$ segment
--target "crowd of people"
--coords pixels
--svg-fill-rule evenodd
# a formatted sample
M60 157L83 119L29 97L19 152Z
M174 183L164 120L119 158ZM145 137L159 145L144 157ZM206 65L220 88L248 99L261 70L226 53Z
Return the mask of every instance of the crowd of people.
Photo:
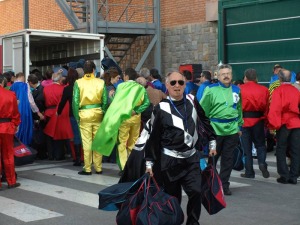
M187 217L187 225L199 224L201 209L201 173L199 163L201 151L210 158L214 156L217 162L220 157L220 177L225 195L232 195L229 182L233 164L233 151L241 143L245 153L245 170L240 177L254 179L252 148L256 146L259 169L266 180L270 176L266 161L267 151L266 140L267 136L276 137L276 154L278 178L276 182L284 184L297 184L300 168L300 146L296 143L300 136L299 106L300 102L300 72L296 75L276 64L269 89L258 83L258 75L255 69L245 69L243 81L233 81L231 65L221 64L213 77L210 71L202 71L200 77L194 77L190 71L173 71L167 74L163 83L158 70L143 68L138 72L128 67L121 75L117 68L111 67L97 78L96 67L93 61L81 61L65 67L56 67L47 71L43 77L37 69L27 76L27 84L23 73L14 74L10 72L0 75L1 94L0 103L0 134L1 164L4 169L9 188L18 187L13 164L13 138L15 134L20 141L37 149L39 159L64 160L67 153L72 153L74 166L83 166L78 175L93 175L93 166L95 174L99 175L103 174L102 165L104 158L109 161L118 163L122 177L127 160L135 146L141 132L148 122L151 129L147 130L148 136L144 149L145 153L146 171L152 176L157 176L167 192L181 200L182 187L188 196ZM208 134L209 144L200 149L199 122ZM290 159L290 166L286 160L287 155Z

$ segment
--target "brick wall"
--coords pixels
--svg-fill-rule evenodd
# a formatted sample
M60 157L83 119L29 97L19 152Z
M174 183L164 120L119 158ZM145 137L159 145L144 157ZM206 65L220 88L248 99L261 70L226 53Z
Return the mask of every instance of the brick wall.
M205 0L171 0L173 1L167 0L162 0L161 3L161 27L164 28L177 26L194 23L204 22L205 20Z
M67 19L64 14L54 0L29 0L29 28L32 29L58 30L72 30L73 28ZM23 14L23 0L5 0L0 3L0 10L1 14L0 21L0 35L9 33L24 29Z

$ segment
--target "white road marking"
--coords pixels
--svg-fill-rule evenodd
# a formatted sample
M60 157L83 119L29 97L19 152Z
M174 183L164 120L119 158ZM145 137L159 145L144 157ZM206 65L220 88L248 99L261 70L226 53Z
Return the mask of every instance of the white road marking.
M18 188L24 190L33 192L60 199L88 206L95 208L98 208L98 195L99 194L95 193L94 194L78 190L50 184L23 178L19 178L18 180L21 184L22 185Z
M18 220L20 220L24 222L30 222L34 221L48 219L63 216L63 214L58 213L28 204L18 201L10 199L3 197L0 196L0 203L1 201L0 208L0 213L14 218Z

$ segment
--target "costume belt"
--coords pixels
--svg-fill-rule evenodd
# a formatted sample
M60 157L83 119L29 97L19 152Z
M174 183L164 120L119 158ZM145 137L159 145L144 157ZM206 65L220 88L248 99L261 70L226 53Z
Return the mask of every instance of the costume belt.
M58 106L54 105L53 106L49 106L45 108L47 109L54 109Z
M86 109L101 108L101 104L91 104L87 105L84 105L79 108L81 109L79 110Z
M175 150L171 150L164 148L163 151L164 154L172 157L179 158L188 158L195 154L196 150L197 149L193 149L183 152L179 152Z
M263 112L259 111L245 111L247 112L243 112L243 118L259 118L263 116L264 114Z
M0 118L0 123L11 122L11 118Z
M212 118L210 118L210 121L220 123L227 123L235 121L239 120L237 119L239 118L226 119Z

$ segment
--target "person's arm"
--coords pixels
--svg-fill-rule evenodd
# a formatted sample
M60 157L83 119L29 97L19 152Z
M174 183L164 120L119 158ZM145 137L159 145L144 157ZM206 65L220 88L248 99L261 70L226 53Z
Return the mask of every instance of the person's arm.
M145 154L146 168L146 172L150 173L151 177L153 174L152 167L155 162L156 161L160 159L161 150L160 141L161 143L161 138L163 131L163 127L162 122L160 118L160 109L158 104L154 109L151 118L150 122L151 130L149 138L145 146Z
M32 112L35 113L37 113L40 119L43 120L44 118L43 114L39 111L39 109L35 103L35 102L31 93L30 87L28 83L27 86L27 88L28 98Z
M149 106L150 105L150 101L147 93L145 89L143 99L143 103L139 106L137 106L133 109L136 114L139 114L146 110Z
M74 118L75 118L78 123L80 119L79 116L79 110L80 94L79 88L77 82L77 80L74 84L73 91L72 107Z
M103 113L105 113L108 107L107 92L105 86L104 87L102 97L102 109Z
M272 102L271 102L269 111L268 116L268 125L271 131L272 130L277 130L281 127L282 123L281 117L282 113L282 109L283 107L281 103L281 99L279 91L274 90L272 97Z
M62 111L65 106L66 102L71 98L71 94L73 93L69 93L73 90L71 89L70 89L66 87L65 87L63 91L62 97L58 106L57 113L59 115L60 115Z

